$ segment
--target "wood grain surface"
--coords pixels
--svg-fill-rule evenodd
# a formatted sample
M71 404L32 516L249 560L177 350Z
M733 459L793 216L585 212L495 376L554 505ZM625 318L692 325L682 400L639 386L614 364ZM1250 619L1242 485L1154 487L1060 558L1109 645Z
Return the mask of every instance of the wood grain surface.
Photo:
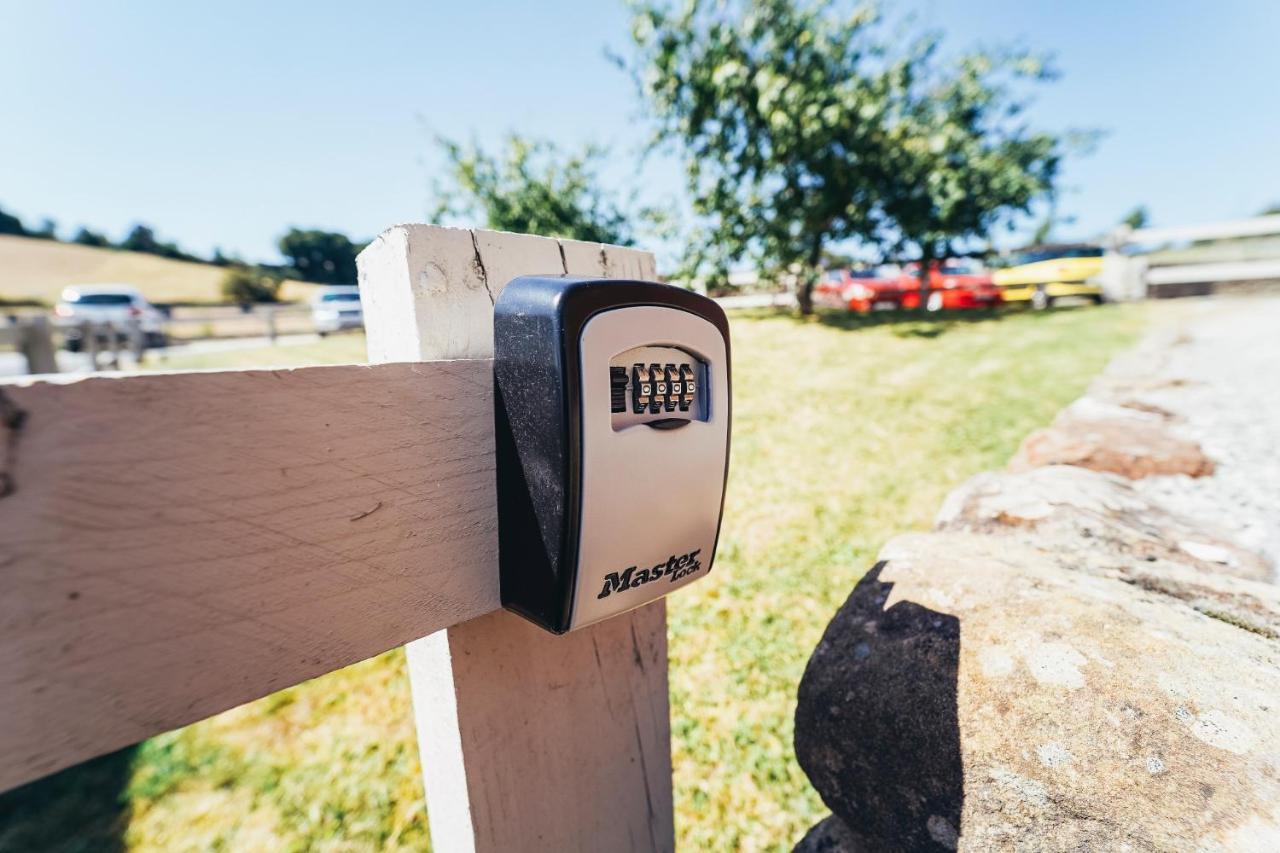
M259 371L148 375L0 387L0 478L0 675L0 790L341 667L498 607L490 363L483 360Z

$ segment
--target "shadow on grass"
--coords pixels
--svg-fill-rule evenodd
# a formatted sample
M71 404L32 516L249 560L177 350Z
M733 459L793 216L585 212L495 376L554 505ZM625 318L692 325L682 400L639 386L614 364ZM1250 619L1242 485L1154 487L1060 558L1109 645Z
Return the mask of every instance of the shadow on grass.
M896 337L936 338L956 327L987 323L1002 319L1009 312L998 309L929 312L905 310L876 312L865 314L842 310L820 309L814 315L818 324L847 331L855 331L867 328L888 327Z
M888 327L895 336L905 338L938 338L952 329L1000 321L1007 318L1024 316L1043 319L1061 312L1078 310L1088 305L1056 306L1047 310L1035 311L1022 307L1005 307L993 309L953 310L930 312L915 310L898 310L861 313L846 310L818 307L812 316L806 317L791 309L779 308L740 309L733 312L732 316L750 318L785 317L804 323L814 322L821 325L846 331L857 331L870 328Z
M55 851L62 853L118 853L125 850L124 834L129 822L130 810L126 793L136 747L129 747L59 772L0 795L0 848L2 852Z

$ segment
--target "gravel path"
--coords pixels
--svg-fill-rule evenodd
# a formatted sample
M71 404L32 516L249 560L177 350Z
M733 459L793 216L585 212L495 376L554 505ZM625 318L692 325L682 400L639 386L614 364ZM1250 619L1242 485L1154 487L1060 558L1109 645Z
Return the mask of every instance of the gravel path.
M1266 555L1274 569L1280 569L1280 296L1231 298L1217 297L1186 306L1179 323L1149 337L1141 346L1109 367L1103 381L1117 380L1134 386L1141 401L1158 405L1180 417L1174 430L1198 442L1217 465L1214 475L1194 479L1183 475L1150 477L1134 484L1175 511L1215 523L1231 532L1241 545Z

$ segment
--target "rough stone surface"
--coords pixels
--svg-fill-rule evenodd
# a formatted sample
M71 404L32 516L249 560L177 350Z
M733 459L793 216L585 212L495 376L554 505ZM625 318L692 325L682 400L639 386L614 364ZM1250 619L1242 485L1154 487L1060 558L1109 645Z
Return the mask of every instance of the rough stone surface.
M1111 472L1133 479L1152 476L1184 474L1195 478L1213 474L1214 464L1196 442L1180 437L1160 423L1130 417L1088 420L1067 417L1060 419L1052 426L1035 431L1023 441L1009 466L1012 471L1022 471L1045 465L1068 464L1099 471Z
M1215 298L1193 306L1192 314L1176 332L1153 336L1130 356L1116 361L1090 392L1104 399L1160 409L1175 417L1177 434L1199 443L1217 466L1212 477L1156 476L1139 481L1138 489L1186 515L1207 520L1231 532L1234 540L1269 557L1273 565L1280 566L1280 512L1276 510L1280 487L1280 454L1277 450L1280 421L1280 301L1276 297Z
M1173 597L1115 578L1064 569L1045 551L1004 536L935 533L895 538L831 622L805 670L796 716L796 750L802 767L847 832L842 836L829 824L818 838L856 839L875 850L969 849L1056 850L1280 850L1280 643L1201 613Z
M1209 616L1272 638L1280 638L1280 588L1268 582L1271 570L1264 558L1233 543L1225 533L1167 511L1121 477L1069 466L1051 466L1017 474L988 472L974 477L949 495L936 519L936 529L957 532L978 532L1008 537L1043 553L1044 563L1115 578L1176 598Z
M1234 543L1227 532L1171 512L1120 476L1067 465L1055 465L1014 473L989 472L977 475L949 494L935 520L935 528L942 530L991 533L1013 536L1060 554L1063 565L1070 568L1111 569L1127 572L1144 563L1166 561L1183 564L1204 571L1260 580L1271 577L1271 568L1263 557Z
M1280 298L1208 301L1181 312L1181 326L1161 330L1121 357L1047 429L1028 437L1008 472L979 475L951 494L937 517L937 534L894 539L833 621L805 671L796 718L796 754L834 814L812 828L798 851L925 850L1278 850L1280 841L1280 588L1267 582L1280 562L1280 368Z
M1109 400L1101 396L1086 394L1072 403L1058 415L1056 422L1061 423L1073 421L1122 420L1152 424L1178 423L1178 418L1166 409L1146 403L1135 397L1120 395L1118 399Z

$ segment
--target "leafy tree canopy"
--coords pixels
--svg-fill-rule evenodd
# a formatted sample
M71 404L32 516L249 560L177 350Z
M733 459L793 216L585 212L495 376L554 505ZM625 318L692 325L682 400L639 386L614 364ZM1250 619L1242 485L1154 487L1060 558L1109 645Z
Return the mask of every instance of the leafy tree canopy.
M340 233L292 228L278 240L278 250L288 259L293 269L301 280L325 284L354 284L357 280L356 257L366 244L353 243L346 235Z
M278 277L264 270L243 265L237 264L229 267L221 282L221 292L228 301L243 304L269 302L276 302L282 282Z
M812 285L827 244L868 235L874 227L876 161L865 154L880 145L889 80L870 31L874 16L864 9L840 18L819 7L801 7L788 0L756 0L729 5L693 0L677 13L663 3L636 4L631 30L639 52L634 68L659 124L659 139L683 146L694 210L703 222L690 246L687 273L721 277L731 264L749 259L766 276L802 269Z
M498 154L489 153L475 143L466 145L443 138L437 140L447 160L447 177L433 188L437 204L433 212L436 220L461 219L478 222L492 229L630 246L634 241L627 217L613 199L599 187L596 166L607 152L592 145L574 153L565 153L549 141L528 139L511 134Z
M0 234L6 234L23 236L28 233L20 218L1 209L0 210Z
M104 248L112 247L111 241L104 235L94 231L87 227L83 226L74 235L71 242L82 245Z
M1064 144L1054 135L1029 131L1019 116L1026 102L1017 83L1048 79L1042 63L1022 54L971 53L946 62L939 58L937 38L886 38L877 12L865 5L845 13L829 1L803 5L795 0L690 0L678 11L660 0L633 3L632 34L637 49L632 68L659 126L658 142L673 142L686 152L688 185L703 225L690 246L688 273L750 259L765 274L795 274L802 310L808 310L824 251L829 244L854 241L930 260L951 251L955 242L986 237L995 226L1025 212L1053 187Z
M1120 220L1120 223L1136 230L1145 227L1149 222L1149 212L1145 205L1139 205L1134 208Z
M1026 104L1017 84L1052 79L1041 60L1022 54L967 54L948 64L937 60L938 40L930 38L920 41L898 65L893 94L895 103L884 156L887 169L881 195L882 226L896 251L912 252L924 262L921 268L922 288L927 289L925 266L956 251L956 243L985 239L1001 225L1010 225L1053 191L1065 149L1077 140L1029 130L1021 116Z
M124 250L156 255L173 259L194 261L200 259L181 250L176 244L159 240L151 227L143 224L136 224L117 246Z
M215 266L220 266L224 267L231 266L245 266L245 262L235 256L229 256L223 253L220 247L215 246L212 256L210 258L209 263Z

